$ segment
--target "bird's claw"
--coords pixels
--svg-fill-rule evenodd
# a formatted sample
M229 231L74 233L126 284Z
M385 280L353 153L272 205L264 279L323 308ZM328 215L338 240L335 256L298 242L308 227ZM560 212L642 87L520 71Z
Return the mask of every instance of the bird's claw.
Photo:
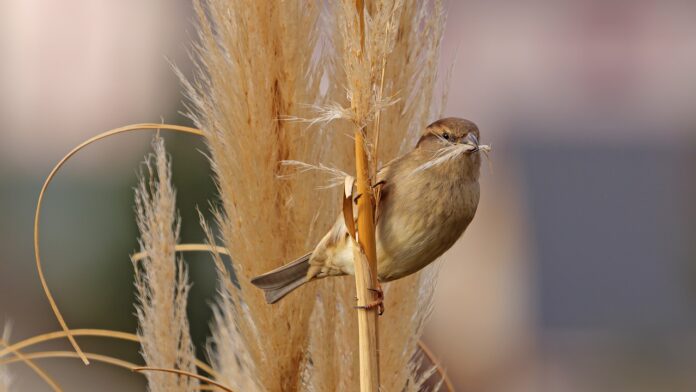
M379 287L377 288L368 288L367 290L371 291L375 293L377 298L373 301L362 306L355 306L356 309L363 309L368 310L376 308L378 309L378 315L383 315L385 309L383 299L384 301L384 294L382 289Z

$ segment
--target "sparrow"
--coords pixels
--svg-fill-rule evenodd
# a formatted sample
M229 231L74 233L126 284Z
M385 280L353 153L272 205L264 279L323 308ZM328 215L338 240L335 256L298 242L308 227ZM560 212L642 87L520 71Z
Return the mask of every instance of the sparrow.
M377 269L379 282L389 282L417 272L438 258L456 242L474 218L480 197L479 177L481 162L481 151L490 151L489 146L479 144L480 136L478 127L471 121L459 118L445 118L434 122L425 129L413 150L385 165L377 174L376 182L379 186L379 201L375 212L376 220L375 234L377 253ZM322 278L335 276L354 275L353 241L346 226L343 214L339 215L332 227L311 252L285 265L252 279L251 283L264 290L266 302L273 304L305 283Z

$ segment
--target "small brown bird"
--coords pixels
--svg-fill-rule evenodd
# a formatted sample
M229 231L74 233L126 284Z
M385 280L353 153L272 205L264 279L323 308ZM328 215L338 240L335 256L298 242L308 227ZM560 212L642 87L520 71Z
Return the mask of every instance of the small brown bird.
M400 278L416 272L429 264L451 247L463 233L474 217L478 205L480 192L478 183L481 160L480 151L488 151L490 147L479 144L480 135L477 127L473 122L458 118L445 118L430 124L420 138L414 150L388 163L377 173L377 183L381 184L380 199L376 213L376 238L379 281L386 282ZM267 303L274 303L306 282L319 278L354 274L352 239L346 227L343 215L339 215L331 230L322 238L313 251L288 264L252 279L252 283L265 291Z

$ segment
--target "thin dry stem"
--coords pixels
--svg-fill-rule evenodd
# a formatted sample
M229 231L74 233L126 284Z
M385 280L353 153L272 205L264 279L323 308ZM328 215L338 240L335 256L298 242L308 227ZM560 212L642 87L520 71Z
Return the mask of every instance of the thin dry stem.
M441 382L445 385L447 392L454 392L455 390L451 380L450 379L434 354L426 344L419 340L418 346L423 353L433 365L437 370L440 376ZM439 390L439 388L434 388L435 391Z
M93 353L87 353L83 352L83 355L92 360L109 364L131 370L138 367L138 365L120 359L105 355ZM42 352L26 353L25 358L29 360L48 358L80 358L82 357L75 352L69 351L46 351ZM5 360L0 360L0 366L3 365L19 361L21 360L17 357L13 357Z
M9 354L28 347L48 341L66 337L68 332L62 330L38 335L12 344L1 350L0 351L0 358ZM74 329L69 332L74 336L106 337L110 338L139 343L141 339L136 335L131 333L119 331L96 329ZM209 366L197 359L195 363L198 368L216 378L220 376ZM79 357L75 352L75 357Z
M377 299L376 295L369 290L377 288L377 263L374 214L375 212L370 173L374 172L370 166L365 140L365 132L362 126L358 126L355 132L355 156L357 193L362 196L357 201L358 214L357 223L357 230L359 247L354 247L354 258L356 290L358 306L358 341L360 376L360 391L365 392L377 392L380 387L379 351L378 332L378 307L367 308L367 305ZM365 6L362 0L355 0L355 6L357 11L360 45L357 58L361 63L365 61L364 50L365 52ZM360 103L351 101L351 105L359 124L365 123L366 111L361 110ZM365 94L359 89L364 86L359 85L351 85L354 98L357 92ZM352 220L354 214L348 214L345 219Z
M208 244L176 244L174 250L177 252L189 252L193 251L208 252L216 252L220 254L229 255L229 251L225 248L220 246L212 246ZM131 259L133 262L137 262L143 259L147 256L147 252L139 252L131 255Z
M33 361L29 359L19 350L12 351L16 358L26 364L30 368L53 390L57 392L62 392L62 389L54 379ZM4 392L8 390L6 380L3 379L7 376L7 371L4 366L0 366L0 391ZM0 347L5 347L9 346L8 341L9 337L7 332L8 328L6 327L2 338L0 338Z

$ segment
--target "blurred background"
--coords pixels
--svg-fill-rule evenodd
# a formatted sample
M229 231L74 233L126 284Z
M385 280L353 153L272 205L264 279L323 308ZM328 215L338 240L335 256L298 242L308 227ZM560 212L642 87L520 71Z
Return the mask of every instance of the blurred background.
M481 208L466 234L444 258L435 307L425 338L460 391L487 392L696 391L696 42L696 2L675 0L610 1L544 0L496 1L451 1L442 54L442 73L456 60L446 114L472 119L479 124L484 142L494 145L490 165L483 170ZM0 321L12 322L12 341L58 329L35 273L32 246L33 211L42 182L55 162L79 142L107 129L138 122L190 123L177 112L183 111L181 89L169 63L191 73L187 53L194 31L189 0L111 1L0 0L0 250ZM132 134L89 147L69 162L49 189L42 219L42 253L51 290L71 326L134 331L132 269L128 256L137 248L132 199L138 166L149 146L151 134ZM167 135L183 223L182 242L200 242L203 237L197 224L196 205L205 210L215 194L202 143L193 136ZM76 359L42 361L67 390L143 390L142 377L98 363L84 370ZM206 256L187 255L193 285L190 313L194 338L202 342L207 335L208 303L214 290L214 270ZM39 379L22 365L11 365L17 391L48 391ZM86 350L107 351L136 362L135 348L112 342L82 340ZM65 341L44 347L67 349Z

